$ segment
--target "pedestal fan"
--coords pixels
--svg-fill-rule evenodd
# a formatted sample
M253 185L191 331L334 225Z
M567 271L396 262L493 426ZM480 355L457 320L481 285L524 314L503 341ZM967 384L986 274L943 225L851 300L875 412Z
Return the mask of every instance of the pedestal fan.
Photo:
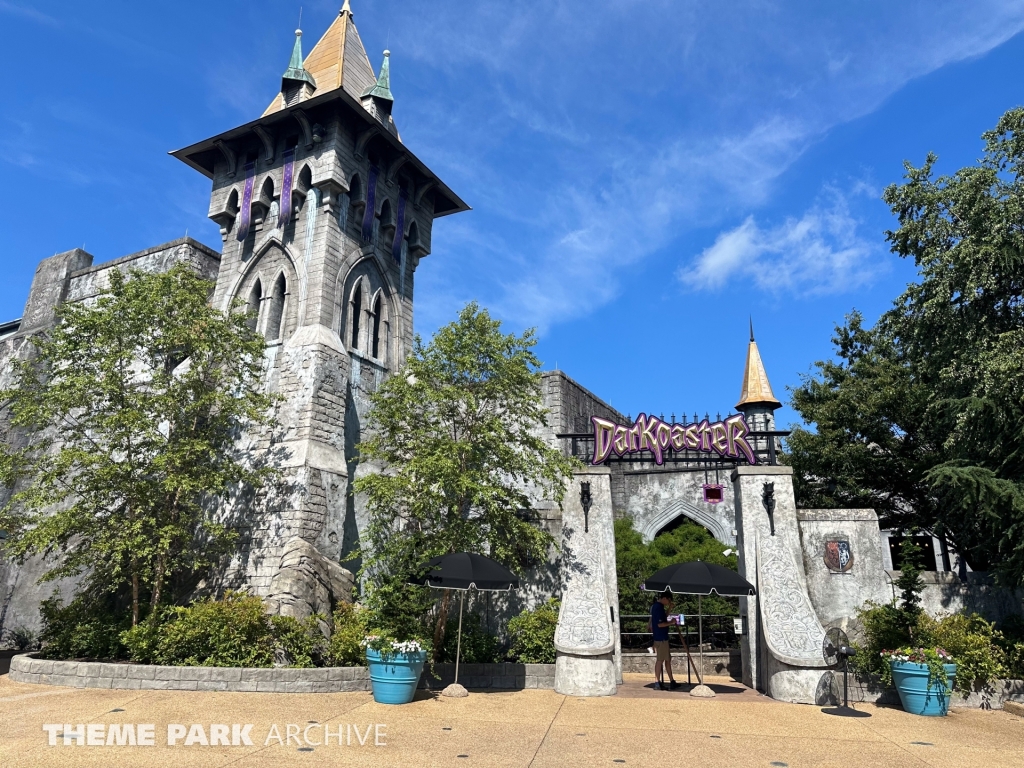
M850 707L848 701L848 659L856 654L856 649L850 646L848 637L844 631L836 626L828 629L823 640L822 649L823 659L834 671L841 663L843 672L843 706L828 707L821 709L823 713L840 716L851 717L870 717L870 713L858 711Z

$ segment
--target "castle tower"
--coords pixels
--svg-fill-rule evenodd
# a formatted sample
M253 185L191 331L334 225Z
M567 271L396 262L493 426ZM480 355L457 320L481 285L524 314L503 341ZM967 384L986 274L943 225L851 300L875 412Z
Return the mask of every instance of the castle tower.
M402 143L392 116L388 51L379 76L375 76L346 1L338 16L304 59L300 30L278 92L261 117L171 154L212 179L209 217L220 226L224 247L213 303L224 311L238 301L256 315L256 328L266 336L269 386L283 397L275 436L252 437L251 448L284 469L291 486L285 498L239 505L236 514L249 532L225 584L243 583L296 616L307 611L297 604L317 602L301 595L301 570L317 569L312 581L331 576L340 561L358 545L362 514L350 490L357 466L355 449L365 423L368 396L388 375L399 368L413 340L413 279L419 260L429 254L433 219L469 208Z
M750 336L740 398L735 408L747 417L748 423L754 431L771 431L775 429L774 412L783 405L774 397L755 339L751 320L750 329Z

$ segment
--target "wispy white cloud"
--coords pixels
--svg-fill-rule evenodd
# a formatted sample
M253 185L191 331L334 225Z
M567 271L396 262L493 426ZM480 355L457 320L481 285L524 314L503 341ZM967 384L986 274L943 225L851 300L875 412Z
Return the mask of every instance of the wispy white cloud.
M0 13L8 14L49 26L54 27L60 26L60 21L53 17L30 7L9 2L5 0L0 0Z
M775 226L763 228L751 214L738 226L719 235L713 244L678 271L677 276L685 287L695 290L719 290L732 281L742 279L767 292L792 296L834 294L855 290L869 283L886 268L879 245L867 240L858 233L858 222L851 214L846 196L833 187L825 192L825 199L796 218L790 218Z
M417 302L422 308L470 291L512 321L544 327L594 310L617 297L624 272L668 246L679 247L691 229L754 217L730 233L738 243L744 233L762 245L784 238L784 225L761 227L755 212L778 192L778 180L800 156L837 126L872 112L910 81L953 62L985 54L1024 28L1024 6L1016 2L981 0L969 7L953 1L908 5L872 1L862 6L751 2L719 5L696 2L600 3L565 0L552 4L521 4L511 16L505 3L475 2L409 13L407 27L392 28L392 48L434 70L450 89L441 111L398 100L406 141L486 216L487 238L470 234L474 220L447 235L438 227L450 267L447 276L436 274ZM844 286L868 279L879 266L864 254L854 215L825 200L804 214L794 213L788 234L808 257L816 246L829 255L829 273L844 274ZM772 290L829 291L838 286L823 272L809 282L777 268L772 274ZM488 240L487 269L474 270L470 262L481 257L477 242ZM451 315L451 307L438 307L430 314ZM509 165L509 155L518 150L518 164ZM458 135L457 159L449 146ZM504 232L494 218L509 222Z

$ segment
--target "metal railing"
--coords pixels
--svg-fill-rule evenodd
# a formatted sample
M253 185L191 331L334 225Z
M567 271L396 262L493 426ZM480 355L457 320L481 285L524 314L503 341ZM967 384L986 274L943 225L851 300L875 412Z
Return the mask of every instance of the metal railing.
M712 614L703 616L703 639L705 652L727 650L739 648L739 638L735 631L734 620L739 616ZM645 652L652 644L652 633L648 630L650 616L646 615L629 615L621 614L621 643L623 652ZM680 626L678 631L672 626L669 631L670 649L683 650L681 635L692 652L698 652L698 616L687 614L685 618L685 624Z

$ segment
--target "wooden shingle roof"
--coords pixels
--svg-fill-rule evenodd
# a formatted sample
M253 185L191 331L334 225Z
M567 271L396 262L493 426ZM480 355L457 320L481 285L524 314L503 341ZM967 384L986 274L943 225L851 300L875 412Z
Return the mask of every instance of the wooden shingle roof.
M376 77L355 25L349 4L347 0L338 16L307 56L303 64L304 68L316 81L315 97L335 89L342 88L356 100L376 84ZM262 115L267 116L283 109L283 96L278 94Z

